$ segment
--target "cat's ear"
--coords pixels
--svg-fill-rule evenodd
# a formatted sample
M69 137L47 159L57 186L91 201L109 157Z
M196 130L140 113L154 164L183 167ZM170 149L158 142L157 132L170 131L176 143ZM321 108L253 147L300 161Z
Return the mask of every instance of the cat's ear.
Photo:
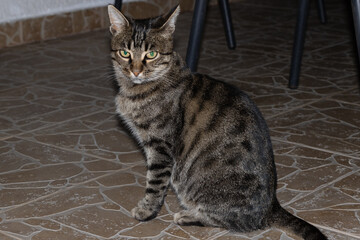
M160 30L167 34L171 35L174 33L175 29L176 20L180 12L180 6L178 5L167 15L167 19L165 23L160 27Z
M108 13L111 25L110 28L110 32L114 35L115 35L123 30L124 28L129 26L129 22L123 14L117 9L113 6L112 5L108 5Z

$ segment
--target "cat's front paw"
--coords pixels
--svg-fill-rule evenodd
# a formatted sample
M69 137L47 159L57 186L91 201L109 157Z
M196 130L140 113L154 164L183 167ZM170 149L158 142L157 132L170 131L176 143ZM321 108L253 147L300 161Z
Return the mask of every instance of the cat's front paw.
M157 212L149 210L139 207L134 207L131 212L133 217L137 220L140 221L147 221L152 219L156 217L157 216Z

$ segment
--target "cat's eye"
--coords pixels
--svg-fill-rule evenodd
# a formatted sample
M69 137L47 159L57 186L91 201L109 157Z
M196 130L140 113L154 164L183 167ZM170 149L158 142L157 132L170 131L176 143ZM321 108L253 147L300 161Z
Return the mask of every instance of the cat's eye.
M147 59L153 59L157 57L158 53L154 51L151 51L147 53L146 56Z
M126 58L130 58L130 52L123 50L121 50L120 52L119 50L121 57Z

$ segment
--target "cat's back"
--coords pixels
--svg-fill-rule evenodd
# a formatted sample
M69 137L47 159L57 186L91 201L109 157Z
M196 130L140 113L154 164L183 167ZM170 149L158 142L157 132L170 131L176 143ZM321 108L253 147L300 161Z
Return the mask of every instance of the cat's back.
M270 205L273 195L276 179L271 142L266 124L259 110L247 95L232 85L213 79L205 75L196 74L188 84L183 97L184 117L184 127L181 136L181 146L178 156L176 169L173 178L173 183L179 195L183 197L183 202L195 202L221 207L228 207L255 206L261 203L252 202L258 199L267 200ZM238 199L245 199L246 203L241 203Z
M189 146L193 146L197 143L204 142L208 143L220 141L227 144L227 148L232 149L241 150L244 154L247 153L254 157L254 154L262 152L267 148L272 151L270 138L265 120L255 104L248 95L233 85L214 79L206 75L198 74L194 74L191 80L184 88L183 99L181 100L184 111L183 121L184 125L182 136ZM202 141L198 141L202 135ZM188 151L184 156L190 154Z

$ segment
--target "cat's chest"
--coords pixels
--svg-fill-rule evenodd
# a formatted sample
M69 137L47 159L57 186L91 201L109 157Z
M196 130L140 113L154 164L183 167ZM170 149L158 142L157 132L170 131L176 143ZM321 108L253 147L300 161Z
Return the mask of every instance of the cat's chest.
M117 113L127 120L132 121L140 119L145 117L149 112L144 101L140 102L133 101L125 97L119 95L116 99L116 107Z
M162 139L168 139L168 141L173 141L168 138L173 138L173 132L177 129L175 126L179 126L178 122L181 117L178 113L178 101L176 97L165 94L158 94L154 97L138 100L130 99L119 94L116 99L117 112L140 142L149 140L150 138L154 137Z
M131 119L139 107L140 106L136 106L133 101L131 101L125 97L118 95L116 98L115 102L116 104L116 109L117 113L121 115L123 117Z
M159 102L153 101L149 99L141 101L134 101L130 99L120 95L116 99L117 113L132 127L137 128L140 130L144 130L149 129L150 126L146 126L157 122L158 117L163 114L164 110L161 106L163 106Z

